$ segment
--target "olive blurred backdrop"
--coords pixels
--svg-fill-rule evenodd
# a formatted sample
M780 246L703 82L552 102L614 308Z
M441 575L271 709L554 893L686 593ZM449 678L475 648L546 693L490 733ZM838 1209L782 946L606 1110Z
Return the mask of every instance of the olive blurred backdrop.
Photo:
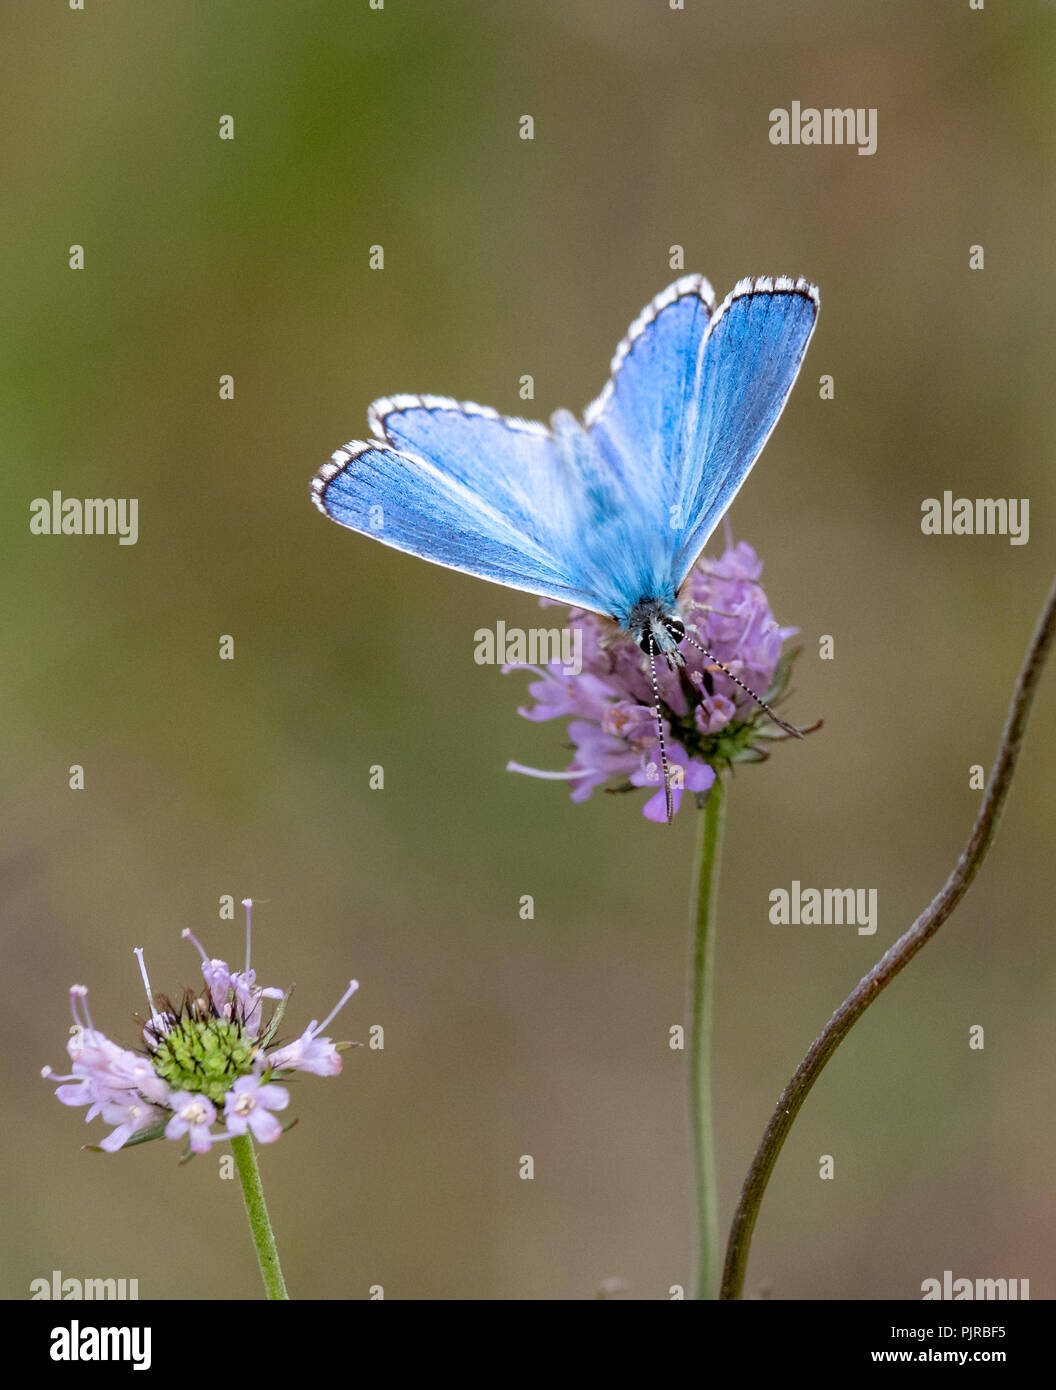
M628 322L669 280L672 244L723 293L744 274L805 274L822 287L821 321L788 410L730 518L761 555L773 610L804 635L789 715L825 731L737 774L731 797L717 966L716 1103L725 1216L780 1088L832 1009L942 884L980 802L968 769L991 761L1014 677L1052 569L1052 5L881 4L575 0L551 4L234 0L224 5L88 0L83 13L59 5L5 8L4 428L3 909L3 1293L21 1299L37 1275L139 1277L141 1297L256 1297L258 1285L236 1183L219 1181L215 1155L180 1169L171 1143L107 1157L79 1149L105 1131L55 1102L38 1068L64 1064L68 985L85 982L96 1023L128 1044L141 994L132 947L144 946L157 990L197 981L186 925L216 954L238 956L241 926L217 920L220 894L257 897L255 964L264 983L296 983L290 1032L328 1011L352 973L362 982L336 1033L363 1040L381 1023L386 1049L351 1053L341 1078L296 1084L297 1127L261 1159L293 1294L341 1297L586 1298L614 1278L635 1298L659 1298L688 1277L691 1219L683 1073L667 1029L682 1020L691 814L670 830L643 821L639 794L571 806L564 786L512 777L505 761L564 766L563 726L519 719L525 681L472 661L477 627L539 622L534 600L405 557L326 522L309 503L309 476L340 442L363 435L367 403L386 392L440 392L539 417L592 400ZM961 911L858 1026L807 1103L763 1204L747 1286L755 1296L916 1298L929 1275L1029 1277L1033 1297L1053 1296L1053 752L1056 673L1049 671L997 845ZM957 495L1031 498L1030 541L921 536L920 502L948 488ZM140 498L140 541L31 536L28 504L49 493ZM770 145L768 112L792 104L878 108L878 152ZM878 889L880 930L770 925L767 893L792 883ZM69 765L85 766L86 790L68 790ZM819 1154L835 1156L835 1181L819 1181ZM235 661L218 660L220 634L235 636ZM519 1155L535 1156L535 1181L518 1179ZM819 635L835 636L835 660L818 660ZM86 269L67 269L70 245L85 246Z

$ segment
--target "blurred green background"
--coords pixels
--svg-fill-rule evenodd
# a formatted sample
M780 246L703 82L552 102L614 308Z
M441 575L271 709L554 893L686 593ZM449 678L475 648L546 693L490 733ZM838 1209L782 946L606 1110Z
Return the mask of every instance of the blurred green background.
M564 786L511 777L506 760L562 767L564 727L519 719L525 681L472 661L477 627L538 622L533 599L418 562L330 524L309 504L308 479L383 393L433 391L540 417L593 399L629 320L669 281L672 244L723 293L745 274L805 274L822 287L821 323L783 420L730 518L759 551L774 612L803 631L790 718L826 720L823 733L738 774L731 795L717 968L716 1101L724 1218L781 1087L833 1008L941 886L979 805L968 767L991 762L1015 673L1052 570L1053 7L783 2L574 0L551 4L233 0L223 5L86 0L86 8L5 6L4 463L3 872L3 1294L22 1299L35 1276L138 1277L141 1297L256 1297L258 1284L236 1182L219 1181L216 1154L180 1170L171 1143L106 1158L78 1148L105 1131L56 1103L38 1068L65 1063L68 985L87 983L96 1024L128 1045L141 994L132 947L144 946L157 990L197 982L186 925L216 954L238 956L241 926L217 920L220 894L267 899L256 914L255 965L264 984L296 983L290 1031L327 1012L352 973L362 981L337 1036L385 1026L385 1051L354 1051L341 1078L297 1083L297 1125L261 1162L294 1295L418 1298L589 1298L606 1278L647 1299L689 1279L691 1212L683 1072L667 1030L682 1019L692 815L668 830L643 821L639 795L571 806ZM764 1202L745 1291L782 1298L918 1298L928 1276L1028 1277L1033 1297L1054 1296L1053 943L1056 673L1049 671L997 845L961 911L856 1028L807 1103ZM30 536L29 501L49 493L140 498L139 542ZM949 487L957 495L1030 497L1031 540L921 536L920 502ZM770 145L768 111L792 103L878 108L878 152ZM770 925L767 894L791 883L878 889L880 930ZM835 1156L835 1181L818 1180L819 1154ZM236 660L218 660L219 635L235 636ZM820 635L835 636L836 660L818 660ZM535 376L535 403L517 398L523 373ZM985 1051L968 1050L970 1025L985 1026ZM235 400L218 399L220 374L234 374ZM86 790L67 789L73 763L85 766ZM73 243L85 246L86 269L66 268Z

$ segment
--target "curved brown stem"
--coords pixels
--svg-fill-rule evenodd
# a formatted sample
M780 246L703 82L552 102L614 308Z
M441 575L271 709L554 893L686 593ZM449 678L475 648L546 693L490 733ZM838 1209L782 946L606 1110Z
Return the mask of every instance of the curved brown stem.
M992 843L1022 745L1032 701L1056 630L1056 583L1055 579L1020 671L998 751L971 835L946 883L927 908L862 979L835 1012L802 1061L781 1096L757 1150L744 1183L728 1242L719 1299L732 1300L741 1296L752 1234L766 1187L786 1137L810 1089L835 1050L864 1011L951 915L970 885Z

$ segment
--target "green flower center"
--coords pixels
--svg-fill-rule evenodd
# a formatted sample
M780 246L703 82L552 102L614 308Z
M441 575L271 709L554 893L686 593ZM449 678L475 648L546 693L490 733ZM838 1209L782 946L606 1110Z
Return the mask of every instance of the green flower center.
M173 1089L201 1093L214 1103L220 1101L238 1078L252 1072L257 1043L245 1036L240 1022L215 1018L206 1019L182 1018L157 1039L152 1058L154 1069Z

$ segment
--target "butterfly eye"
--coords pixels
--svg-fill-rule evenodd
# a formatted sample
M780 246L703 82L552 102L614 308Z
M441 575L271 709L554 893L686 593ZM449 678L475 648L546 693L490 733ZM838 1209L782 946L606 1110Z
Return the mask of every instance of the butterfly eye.
M669 617L664 619L664 625L667 631L672 637L677 645L685 639L686 631L684 624L677 618Z

